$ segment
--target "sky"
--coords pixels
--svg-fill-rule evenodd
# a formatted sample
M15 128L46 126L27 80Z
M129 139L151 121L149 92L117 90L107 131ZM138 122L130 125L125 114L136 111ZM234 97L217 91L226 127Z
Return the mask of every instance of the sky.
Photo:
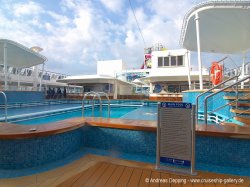
M70 75L92 74L96 74L96 62L99 60L109 60L122 59L125 63L127 68L140 68L143 61L144 47L149 47L157 43L161 43L168 49L178 49L182 47L179 44L180 35L184 14L192 7L202 1L198 0L131 0L131 4L133 8L143 37L146 43L144 43L140 33L130 5L129 0L26 0L0 0L0 38L11 39L28 47L37 46L43 48L42 54L49 60L46 63L45 69ZM208 54L203 66L208 66L215 56ZM197 63L197 60L192 53L191 62L194 67Z

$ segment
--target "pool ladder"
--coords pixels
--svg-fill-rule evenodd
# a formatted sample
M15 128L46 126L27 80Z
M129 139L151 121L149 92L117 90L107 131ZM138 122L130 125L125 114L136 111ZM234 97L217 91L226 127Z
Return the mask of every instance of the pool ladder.
M7 97L5 93L1 91L0 90L0 95L1 93L4 97L4 101L5 113L5 121L7 124Z
M100 104L100 117L102 117L102 101L101 96L105 96L107 98L108 102L108 116L110 119L110 102L109 98L107 94L103 92L96 92L90 91L92 92L87 92L84 96L82 102L82 117L84 117L84 102L87 96L93 96L92 101L92 117L94 117L94 102L96 97L98 97Z

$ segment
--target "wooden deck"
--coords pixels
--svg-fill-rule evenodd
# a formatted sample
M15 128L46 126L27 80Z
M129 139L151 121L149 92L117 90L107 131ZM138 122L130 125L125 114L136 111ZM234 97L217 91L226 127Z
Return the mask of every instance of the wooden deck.
M125 186L130 187L144 186L151 187L194 187L250 187L250 178L228 175L217 174L208 172L202 172L198 171L198 176L192 176L178 175L171 173L160 171L156 171L153 164L122 160L120 159L102 156L92 155L86 155L80 159L62 167L52 170L34 175L8 179L0 179L0 187L74 187L87 186L100 187L112 187L114 186L121 187ZM232 182L228 183L231 178L239 181L238 185ZM218 182L222 179L222 183Z
M196 177L171 174L166 172L153 170L154 169L148 169L124 166L106 162L100 162L95 165L84 171L75 175L58 185L58 187L82 187L80 186L89 187L93 186L98 187L147 187L178 187L187 186L191 187L198 186L208 187L215 186L213 187L233 186L237 187L242 186L246 186L250 185L250 183L244 182L237 184L233 182L227 183L223 181L229 179L225 176L213 174L200 176ZM240 177L235 177L233 178L240 181ZM210 183L210 179L215 181Z

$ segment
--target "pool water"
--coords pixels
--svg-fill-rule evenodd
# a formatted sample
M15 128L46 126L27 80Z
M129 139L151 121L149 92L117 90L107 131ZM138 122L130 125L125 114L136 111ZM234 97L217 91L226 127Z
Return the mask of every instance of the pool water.
M32 113L40 112L45 111L52 111L62 109L76 107L81 107L81 104L77 103L72 103L68 104L64 103L66 104L54 104L35 106L20 107L12 108L8 108L8 117L19 115L27 114ZM0 116L3 117L4 115L4 108L1 108L0 111Z
M42 117L42 116L32 119L27 119L19 121L14 122L12 122L16 124L29 125L40 125L54 122L67 119L78 117L82 117L82 111L80 108L79 110L69 111L71 112L66 112L59 114L51 114L50 116ZM113 118L119 118L130 112L131 112L137 109L136 107L111 107L110 112L110 117ZM89 109L85 109L84 114L84 116L89 117L93 116L92 115L92 111L89 107ZM108 118L108 111L106 107L104 107L102 111L102 117L107 118ZM94 112L94 116L96 117L100 117L100 113L99 108L95 108Z

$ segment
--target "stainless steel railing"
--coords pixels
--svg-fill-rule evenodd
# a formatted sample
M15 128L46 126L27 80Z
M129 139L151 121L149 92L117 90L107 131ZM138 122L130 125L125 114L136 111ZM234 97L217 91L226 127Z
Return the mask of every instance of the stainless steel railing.
M108 102L108 116L110 119L110 102L109 98L107 94L103 92L96 92L90 91L92 92L87 92L84 96L82 102L82 117L84 117L84 102L86 98L86 97L91 95L93 96L92 101L92 117L94 117L94 101L96 97L98 97L100 104L99 102L100 106L100 117L102 117L102 101L101 96L103 95L107 98Z
M236 76L230 78L224 81L217 85L212 88L211 88L204 92L198 95L196 99L196 124L198 124L198 119L199 105L199 98L205 94L212 91L213 90L220 87L222 85L234 79L235 79L237 80L240 75L236 75Z
M1 91L0 92L4 97L4 102L5 106L4 104L5 110L5 122L7 122L7 97L5 93Z
M226 90L227 89L228 89L236 85L238 87L237 85L242 82L246 81L246 80L250 79L250 75L248 76L247 76L230 85L223 88L216 92L211 94L206 97L205 96L204 105L204 120L206 125L208 121L207 116L207 107L208 99L213 96ZM238 98L239 100L238 95L238 94L236 94L236 105L237 103Z

